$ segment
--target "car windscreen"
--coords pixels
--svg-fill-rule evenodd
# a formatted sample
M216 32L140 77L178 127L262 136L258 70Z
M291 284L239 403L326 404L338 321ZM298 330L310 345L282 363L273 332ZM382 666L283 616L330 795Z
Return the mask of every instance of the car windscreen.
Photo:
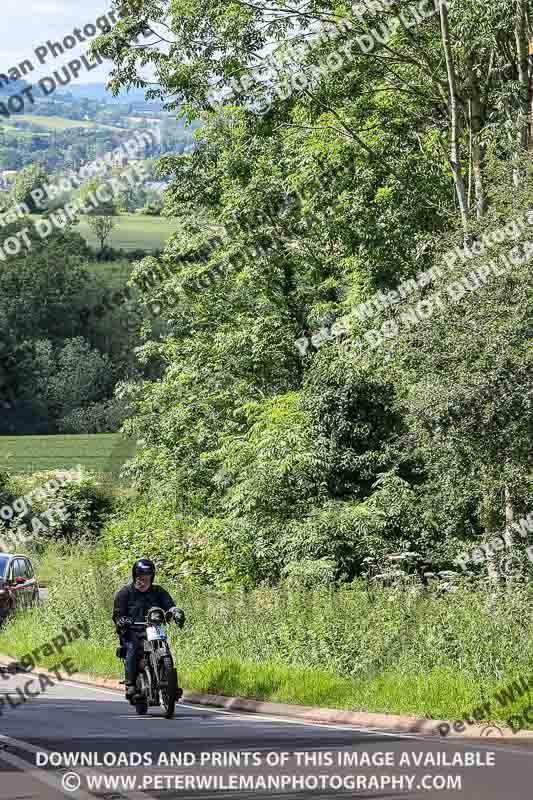
M5 577L5 573L9 559L6 556L0 555L0 577Z

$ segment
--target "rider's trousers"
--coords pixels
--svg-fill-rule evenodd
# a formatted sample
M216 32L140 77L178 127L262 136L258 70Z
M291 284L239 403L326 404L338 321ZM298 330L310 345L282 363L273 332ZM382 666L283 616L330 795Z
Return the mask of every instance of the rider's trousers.
M137 673L137 650L138 644L136 640L129 640L126 642L127 652L125 662L125 666L128 673L133 674Z

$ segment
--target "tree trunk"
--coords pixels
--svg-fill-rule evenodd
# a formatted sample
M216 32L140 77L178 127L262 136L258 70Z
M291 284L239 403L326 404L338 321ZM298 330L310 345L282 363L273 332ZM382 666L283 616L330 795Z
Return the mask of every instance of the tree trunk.
M451 145L450 160L454 181L464 232L468 234L468 223L469 213L464 176L461 168L460 141L461 131L459 121L459 100L457 88L457 81L450 40L448 11L445 0L440 0L440 15L442 44L445 55L448 83L451 136Z
M471 96L470 100L471 116L472 165L476 200L476 216L479 220L484 214L487 207L483 178L483 159L484 155L482 146L480 142L480 136L484 118L484 109L482 104L480 87L478 78L476 74L472 57L468 55L467 60Z
M518 71L518 77L520 90L519 103L519 110L517 123L518 129L518 143L519 155L528 151L529 141L529 124L530 92L529 62L527 29L526 0L516 0L515 35ZM517 187L523 176L523 170L517 165L514 172L514 182Z
M508 487L505 487L505 513L506 529L510 528L514 520L514 507L513 500Z
M471 100L469 100L469 159L468 182L468 191L467 196L468 208L471 209L472 199L472 174L473 152L473 144L472 121L472 109Z
M526 28L528 40L528 64L529 112L528 145L528 149L529 151L533 150L533 37L533 31L532 29L527 6L526 7Z
M499 516L494 506L494 494L487 492L484 497L485 515L485 534L487 543L498 533L499 525ZM488 555L486 563L489 578L493 583L498 583L500 579L500 571L493 555ZM500 491L495 494L499 495Z
M514 505L512 496L508 487L505 487L505 528L506 532L509 532L514 521Z

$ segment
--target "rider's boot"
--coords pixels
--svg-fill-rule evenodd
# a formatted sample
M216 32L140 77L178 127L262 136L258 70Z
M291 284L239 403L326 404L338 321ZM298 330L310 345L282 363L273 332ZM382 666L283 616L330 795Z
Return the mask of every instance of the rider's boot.
M136 674L127 670L125 672L125 696L127 700L131 703L136 692Z

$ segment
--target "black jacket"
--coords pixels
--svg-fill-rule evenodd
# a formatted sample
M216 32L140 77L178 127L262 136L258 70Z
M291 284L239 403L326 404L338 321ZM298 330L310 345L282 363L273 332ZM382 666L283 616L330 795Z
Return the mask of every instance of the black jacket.
M112 619L115 624L119 617L128 617L134 622L138 622L145 621L148 610L155 606L161 608L166 611L175 606L175 602L169 593L160 586L153 584L147 592L140 592L132 583L123 587L115 596Z

